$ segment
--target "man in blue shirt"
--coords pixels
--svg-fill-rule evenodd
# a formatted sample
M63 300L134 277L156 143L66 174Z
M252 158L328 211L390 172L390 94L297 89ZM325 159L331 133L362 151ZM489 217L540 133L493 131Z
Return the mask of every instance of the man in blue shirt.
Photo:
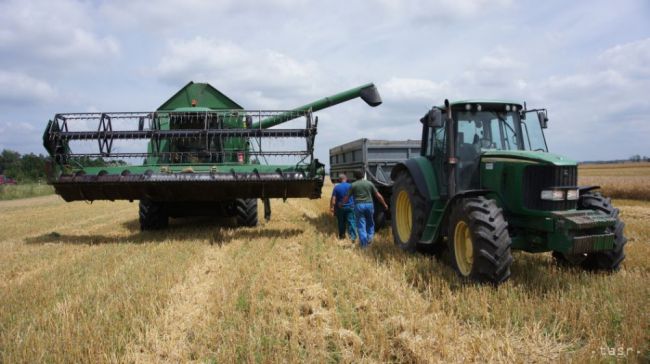
M356 228L354 206L354 199L347 199L344 204L344 199L348 194L351 187L351 184L347 182L347 176L344 174L339 174L339 183L334 188L332 194L330 205L330 212L336 216L338 223L338 233L339 239L345 239L346 224L349 237L352 241L356 240Z

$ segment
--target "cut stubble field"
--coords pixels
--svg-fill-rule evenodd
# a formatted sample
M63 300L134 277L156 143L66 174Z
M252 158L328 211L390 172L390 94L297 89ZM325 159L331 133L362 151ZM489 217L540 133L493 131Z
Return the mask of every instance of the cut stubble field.
M35 198L0 202L0 362L396 362L487 362L608 361L620 358L634 362L650 361L650 320L648 306L650 295L650 202L615 199L626 225L626 260L618 274L596 274L556 267L549 254L516 253L510 281L498 288L463 284L449 267L428 255L404 253L394 247L390 231L382 230L369 250L361 252L346 241L336 240L335 224L328 212L328 199L273 201L273 220L255 228L232 229L209 219L175 219L167 231L141 233L137 221L137 204L125 202L65 203L55 195ZM325 186L324 197L330 194L332 186Z

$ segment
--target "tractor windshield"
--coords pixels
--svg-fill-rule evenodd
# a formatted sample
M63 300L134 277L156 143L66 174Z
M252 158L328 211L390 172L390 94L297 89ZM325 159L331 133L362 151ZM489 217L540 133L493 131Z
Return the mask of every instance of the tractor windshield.
M519 117L516 112L482 111L474 112L458 112L457 117L458 132L457 151L459 156L470 153L477 154L482 150L486 149L515 150L522 149L518 135L520 128L518 124Z
M486 110L486 111L458 111L455 118L457 122L456 154L458 162L457 185L460 191L477 187L479 175L478 170L480 156L482 151L487 149L514 150L522 149L520 134L519 116L516 111L506 112Z

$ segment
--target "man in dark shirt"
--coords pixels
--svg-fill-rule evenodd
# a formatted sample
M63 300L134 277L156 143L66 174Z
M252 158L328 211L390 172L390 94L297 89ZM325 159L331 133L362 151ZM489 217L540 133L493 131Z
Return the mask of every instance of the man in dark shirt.
M344 204L343 200L347 195L352 185L348 182L346 174L339 174L339 183L334 187L330 203L330 212L336 216L338 224L338 235L339 239L344 239L346 227L347 224L348 235L352 241L356 240L356 227L354 209L354 199L348 199Z
M361 248L366 248L371 244L374 234L374 209L373 196L388 210L388 206L382 196L371 182L364 180L364 174L360 171L354 171L355 180L352 184L347 196L343 201L345 204L350 198L354 198L354 205L355 215L360 243Z

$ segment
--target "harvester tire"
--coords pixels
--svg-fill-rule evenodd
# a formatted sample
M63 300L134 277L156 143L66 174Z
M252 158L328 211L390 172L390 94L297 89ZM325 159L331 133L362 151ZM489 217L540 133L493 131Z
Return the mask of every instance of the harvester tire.
M407 171L403 171L397 175L394 184L391 199L391 218L393 236L395 245L404 251L411 252L415 252L418 247L418 243L424 230L426 217L426 208L425 199L419 192L411 175Z
M582 267L587 270L598 271L615 271L619 269L621 264L625 257L624 251L624 247L627 242L627 239L624 234L624 228L625 224L620 220L619 213L619 209L612 206L611 199L603 196L599 193L588 193L581 196L579 200L578 209L585 209L598 210L606 213L617 220L613 228L614 236L615 237L613 250L588 253L586 259L582 263Z
M257 199L235 199L235 208L237 224L238 226L251 227L257 226L258 222Z
M146 199L142 199L139 204L139 216L140 226L142 231L151 230L157 230L162 229L168 226L168 221L169 219L168 214L162 203Z
M511 274L510 267L513 261L511 253L511 239L508 232L508 224L504 217L502 210L494 200L480 196L460 200L455 206L451 214L448 235L448 241L451 263L453 267L462 278L477 282L498 285L507 280Z

